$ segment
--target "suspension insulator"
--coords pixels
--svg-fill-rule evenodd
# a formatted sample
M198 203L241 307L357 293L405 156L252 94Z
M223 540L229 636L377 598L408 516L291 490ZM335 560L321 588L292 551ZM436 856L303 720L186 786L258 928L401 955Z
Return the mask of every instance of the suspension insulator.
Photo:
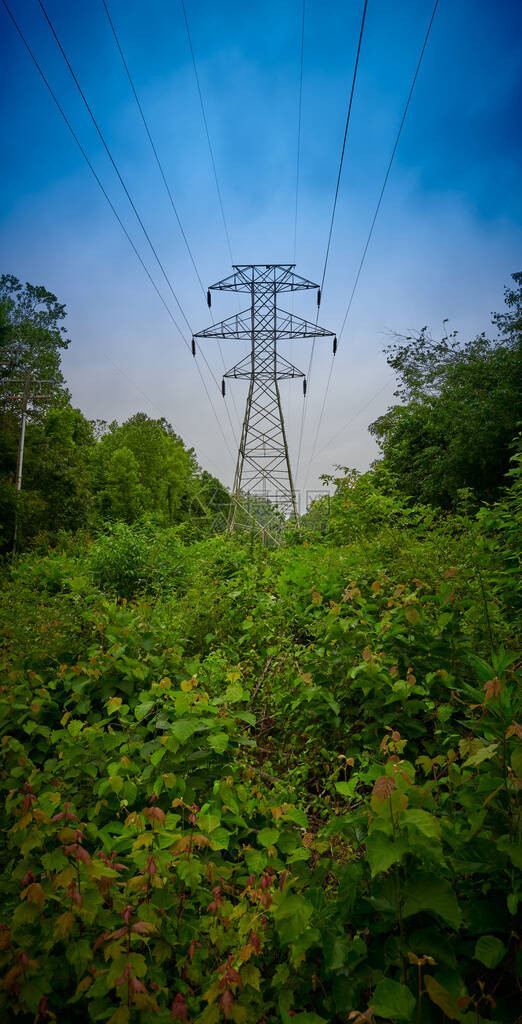
M337 336L334 336L333 343L333 355L335 355L337 350Z
M222 392L222 396L225 397L226 391L225 379L223 377L222 382L222 386L221 388Z
M208 308L211 308L211 294L210 290L207 290L207 302Z
M305 377L303 380L303 396L306 396L307 390L307 382Z
M192 341L191 345L192 349L192 354L194 358L196 355L196 345L194 337L192 337Z
M319 288L317 292L317 307L319 308L321 301L321 288Z

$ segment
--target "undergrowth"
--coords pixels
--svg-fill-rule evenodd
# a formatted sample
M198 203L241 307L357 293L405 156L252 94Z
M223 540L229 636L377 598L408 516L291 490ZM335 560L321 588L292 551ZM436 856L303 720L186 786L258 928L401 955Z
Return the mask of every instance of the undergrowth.
M354 532L353 506L334 507L330 538L268 552L218 538L183 547L176 535L120 526L90 543L24 558L5 579L0 599L5 624L0 705L3 858L0 1004L4 1020L130 1023L171 1021L306 1024L382 1022L510 1024L520 1019L520 797L522 754L520 715L519 596L512 511L519 489L476 517L464 509L444 519L386 512L379 524Z

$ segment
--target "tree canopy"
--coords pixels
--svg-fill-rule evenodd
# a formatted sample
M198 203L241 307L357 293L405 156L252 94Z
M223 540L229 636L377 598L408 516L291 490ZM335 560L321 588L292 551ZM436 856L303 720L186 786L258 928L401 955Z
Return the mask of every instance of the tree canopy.
M434 340L426 326L414 336L401 337L387 349L387 361L398 376L397 396L403 399L369 426L381 449L383 466L396 477L405 492L418 500L446 508L454 507L461 489L470 489L478 500L492 500L503 485L511 454L510 446L522 414L522 274L514 274L515 288L506 289L507 311L492 316L499 333L493 340L482 334L468 342L460 342L456 332L439 340Z

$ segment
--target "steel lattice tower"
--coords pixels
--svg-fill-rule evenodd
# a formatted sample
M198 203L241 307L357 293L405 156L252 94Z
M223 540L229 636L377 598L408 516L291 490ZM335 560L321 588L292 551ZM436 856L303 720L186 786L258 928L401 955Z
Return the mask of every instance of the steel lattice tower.
M274 265L234 265L234 274L211 286L212 290L243 292L250 295L250 307L194 335L194 339L213 338L250 341L250 353L225 373L224 377L231 379L248 379L249 387L235 473L229 519L229 530L234 528L240 496L243 492L272 502L287 516L293 515L297 520L298 512L278 382L285 379L304 378L304 374L278 352L279 343L284 340L334 336L332 332L277 307L277 293L317 288L319 306L320 294L318 286L293 272L294 264ZM207 301L210 307L210 289Z

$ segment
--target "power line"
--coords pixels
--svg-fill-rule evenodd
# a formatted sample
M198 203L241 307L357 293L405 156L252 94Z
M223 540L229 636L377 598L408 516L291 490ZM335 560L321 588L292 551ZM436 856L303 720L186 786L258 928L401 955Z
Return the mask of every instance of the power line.
M94 126L122 186L133 211L137 219L170 291L191 334L193 333L190 323L154 246L147 230L131 196L93 112L90 106L53 25L48 15L42 0L38 0L39 5L65 61ZM203 356L204 362L218 389L219 385L204 354ZM198 371L210 401L210 395L198 365ZM177 327L186 346L190 351L190 346L176 322ZM226 410L234 440L234 429L227 406Z
M337 179L330 223L328 239L321 282L321 288L323 290L330 249L334 222L339 191L350 120L357 75L358 67L367 8L368 0L364 0L363 10L352 81L342 146Z
M359 416L378 397L395 382L395 378L389 378L386 382L375 394L371 396L369 400L332 436L326 444L321 447L317 453L318 456L329 447Z
M196 263L177 209L161 162L154 142L140 101L113 21L110 14L106 0L101 0L111 29L141 117L149 141L173 211L203 295L206 302L206 293ZM218 347L224 370L225 364L221 344ZM232 396L236 415L239 421L237 409L235 403L234 396ZM229 422L234 434L233 422ZM217 382L214 377L215 384L219 386ZM230 418L227 408L228 419Z
M218 199L224 230L226 241L231 263L233 264L233 259L230 240L218 178L214 155L203 98L195 57L188 19L184 0L180 0L183 13L187 36L192 59L194 72L203 120L210 156Z
M116 173L122 187L142 230L170 291L174 298L191 335L192 329L153 243L126 185L98 123L82 88L47 12L42 0L37 1L63 57L98 135Z
M410 88L383 182L364 248L338 338L342 336L353 301L376 222L401 135L426 48L437 9L439 0L435 0L431 15ZM311 454L305 479L305 485L311 467L323 418L332 376L333 364L333 356L332 358L326 388Z
M52 98L91 172L130 245L171 320L177 329L186 345L190 348L169 306L158 287L110 198L63 108L13 14L6 0L2 0L3 5ZM202 382L219 429L221 433L225 444L232 458L232 454L217 414L199 365L196 362L196 367Z
M299 88L298 111L297 149L296 162L296 175L295 198L294 225L293 248L293 262L296 263L297 236L298 208L300 166L301 142L302 108L303 67L304 57L305 12L306 4L306 0L303 0L302 5L301 32L300 61Z
M361 22L355 59L344 132L332 209L326 250L319 294L323 291L331 244L335 216L349 128L354 95L366 16L368 0L364 0ZM302 444L306 414L307 403L305 398L303 405L301 419L296 477L299 471ZM308 382L310 381L315 349L315 337L312 344L307 376ZM316 323L319 315L319 299L318 301Z
M297 130L296 163L295 186L294 228L293 233L293 262L295 266L297 262L297 235L299 190L301 147L302 107L303 78L306 1L302 0L300 28L301 26L300 37L299 80L298 91L298 107ZM294 312L294 293L292 293L291 311ZM289 357L291 360L292 354L292 345L290 342L289 349Z
M435 0L435 2L413 78L399 127L386 172L377 204L361 259L348 305L339 334L339 339L342 334L347 320L364 263L382 201L384 193L398 145L423 58L438 5L439 0Z
M126 379L136 391L142 395L157 412L159 412L162 418L168 421L163 412L157 404L127 373L112 360L112 358L105 354L103 358L112 365L119 375ZM202 455L207 461L216 466L212 458L197 444L198 457ZM197 446L191 445L195 450Z
M116 29L107 5L106 0L101 0L125 70L150 144L162 179L173 211L175 216L189 256L204 297L206 297L205 290L190 246L170 189L166 175L158 154L156 146L154 142L125 57L120 42Z

